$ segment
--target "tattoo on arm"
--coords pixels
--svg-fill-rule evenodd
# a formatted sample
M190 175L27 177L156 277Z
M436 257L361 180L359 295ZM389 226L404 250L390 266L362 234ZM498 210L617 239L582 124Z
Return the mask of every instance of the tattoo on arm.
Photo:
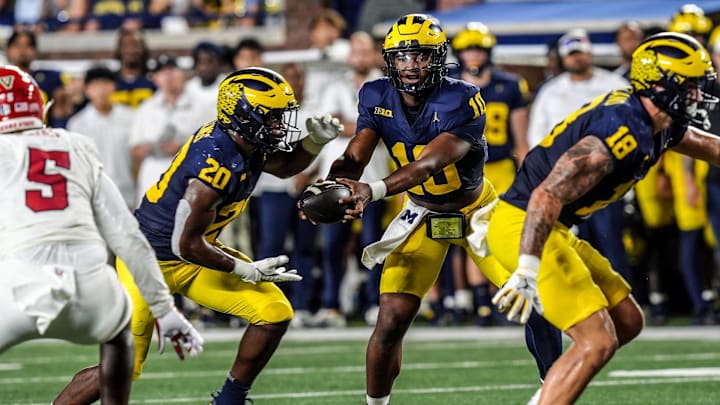
M545 243L554 224L558 219L564 206L574 201L587 193L605 177L613 168L613 161L610 153L599 138L592 136L586 136L559 158L552 170L545 179L533 192L529 201L521 241L521 253L534 255L540 257Z

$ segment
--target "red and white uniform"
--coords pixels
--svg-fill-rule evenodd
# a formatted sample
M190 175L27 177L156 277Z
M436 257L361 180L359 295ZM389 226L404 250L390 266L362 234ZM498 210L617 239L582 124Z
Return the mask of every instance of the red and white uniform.
M131 304L112 267L107 265L107 247L126 262L156 318L172 310L172 299L164 282L151 248L139 230L136 220L128 210L119 191L104 173L97 149L90 138L60 129L42 128L0 135L0 232L0 307L4 308L0 321L0 352L17 343L39 337L59 338L78 343L101 343L109 340L128 324L131 312Z

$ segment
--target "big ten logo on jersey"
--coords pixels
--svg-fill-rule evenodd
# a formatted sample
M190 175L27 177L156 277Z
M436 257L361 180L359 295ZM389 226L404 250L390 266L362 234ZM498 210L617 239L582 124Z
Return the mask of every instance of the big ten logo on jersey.
M383 107L376 106L374 109L374 114L376 115L380 115L387 118L393 118L393 115L392 110L383 108Z

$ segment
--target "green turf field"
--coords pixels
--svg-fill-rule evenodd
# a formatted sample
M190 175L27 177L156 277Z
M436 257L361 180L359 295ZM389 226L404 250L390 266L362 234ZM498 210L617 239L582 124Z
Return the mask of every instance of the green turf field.
M405 346L403 371L395 386L392 398L392 405L449 404L524 404L537 387L535 366L525 348L518 328L494 328L509 329L507 334L489 335L478 329L460 329L437 335L417 329ZM694 334L663 334L660 328L648 338L641 339L622 349L596 379L580 400L579 404L720 404L720 328L696 329ZM298 336L291 332L253 388L252 394L257 404L364 404L364 363L365 337L370 331L363 328L351 328L361 330L353 335L337 337L324 330ZM230 331L221 336L209 336L202 356L181 363L171 354L162 355L152 354L142 379L133 386L132 404L207 404L211 392L219 387L235 354L237 331ZM0 404L48 404L76 369L97 361L97 349L53 342L26 343L0 355Z

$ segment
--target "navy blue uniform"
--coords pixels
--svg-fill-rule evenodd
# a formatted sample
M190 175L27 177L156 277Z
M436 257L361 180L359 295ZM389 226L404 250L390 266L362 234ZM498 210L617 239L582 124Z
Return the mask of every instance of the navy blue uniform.
M664 151L681 141L685 128L681 126L665 131L658 137L653 136L651 119L642 106L638 97L628 90L615 90L587 104L554 127L550 134L528 154L511 187L501 198L509 203L525 210L532 192L547 176L559 158L563 154L583 137L590 135L598 137L608 149L613 159L613 170L587 193L563 208L560 217L562 223L569 226L579 223L592 213L621 198L637 181L643 177Z
M364 84L359 93L359 116L357 122L357 131L367 128L374 130L382 139L397 166L401 167L415 160L425 146L443 132L449 132L471 143L471 150L460 160L449 166L423 183L407 191L414 200L441 204L453 200L462 194L476 189L483 182L483 167L487 155L486 142L483 134L485 123L485 105L477 87L463 81L448 78L444 78L438 87L430 93L418 112L406 111L399 93L388 78L382 78Z
M186 190L188 182L192 179L200 181L217 192L223 200L216 208L217 214L213 223L207 229L205 236L209 242L214 242L224 227L243 211L261 173L267 156L259 151L247 159L241 155L239 146L213 122L200 128L185 144L175 157L171 165L162 175L159 181L147 191L140 206L135 212L141 229L154 249L158 260L180 260L172 251L171 240L177 207Z

